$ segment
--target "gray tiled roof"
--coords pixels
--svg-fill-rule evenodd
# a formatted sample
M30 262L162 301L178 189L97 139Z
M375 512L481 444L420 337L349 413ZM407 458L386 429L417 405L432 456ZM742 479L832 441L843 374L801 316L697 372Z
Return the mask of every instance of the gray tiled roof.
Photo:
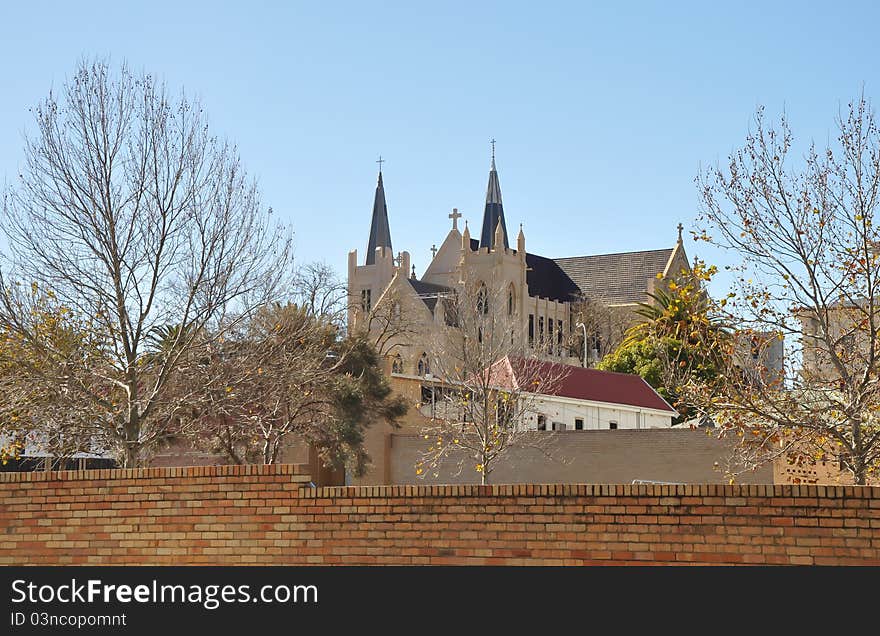
M431 312L434 312L435 307L438 296L443 296L453 291L450 287L442 285L430 283L411 278L408 281L416 293L423 301Z
M600 255L561 258L553 259L560 268L580 289L583 295L590 298L600 299L609 304L633 303L646 301L646 294L650 280L663 272L674 248L664 249Z
M568 302L580 294L612 304L645 302L649 281L665 269L674 248L550 259L527 252L527 283L530 295ZM479 250L479 241L472 238L470 244L473 251Z

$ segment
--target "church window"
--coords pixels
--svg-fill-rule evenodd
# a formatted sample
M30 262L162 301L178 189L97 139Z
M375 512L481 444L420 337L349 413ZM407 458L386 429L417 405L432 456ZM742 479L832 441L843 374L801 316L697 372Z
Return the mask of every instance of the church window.
M364 289L361 293L361 307L364 313L369 313L371 309L371 289Z
M488 314L489 310L489 301L487 289L485 283L480 283L478 287L477 298L477 310L479 314Z
M401 314L401 307L399 302L395 301L392 307L392 318L395 320L400 320Z
M417 364L417 374L420 376L424 376L430 374L430 366L428 357L426 353L423 353L420 357Z
M546 417L543 415L538 415L537 418L537 430L541 431L545 431L547 430L546 423Z
M534 337L535 327L534 314L530 314L528 321L528 343L531 348L534 344Z
M403 361L401 356L398 354L393 358L392 365L392 373L403 373Z
M508 315L511 316L514 314L515 300L515 294L513 286L510 286L508 293Z
M538 332L539 344L543 347L544 341L544 317L539 317L538 322Z
M574 426L575 430L583 430L584 426L584 420L581 418L576 418L574 422Z

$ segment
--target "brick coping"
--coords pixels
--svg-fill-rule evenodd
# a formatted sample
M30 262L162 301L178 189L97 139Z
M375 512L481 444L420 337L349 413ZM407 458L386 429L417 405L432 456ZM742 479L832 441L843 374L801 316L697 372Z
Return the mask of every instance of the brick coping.
M0 472L0 483L21 482L140 479L244 476L267 476L288 475L309 476L309 467L304 464L273 464L271 465L226 465L204 466L166 467L124 469L105 469L17 472Z
M655 484L517 484L467 485L410 485L305 487L310 468L304 464L274 464L270 465L234 465L52 471L16 472L0 472L0 484L28 482L114 480L252 476L298 476L303 484L301 496L307 498L447 497L518 496L529 497L585 496L618 497L767 497L802 498L880 499L880 486L781 485Z
M399 497L479 497L483 496L560 497L577 496L606 497L757 497L804 498L880 499L880 486L764 485L672 484L668 485L648 484L629 485L623 484L516 484L510 485L496 484L492 485L442 485L342 486L307 488L302 491L302 498L376 498Z

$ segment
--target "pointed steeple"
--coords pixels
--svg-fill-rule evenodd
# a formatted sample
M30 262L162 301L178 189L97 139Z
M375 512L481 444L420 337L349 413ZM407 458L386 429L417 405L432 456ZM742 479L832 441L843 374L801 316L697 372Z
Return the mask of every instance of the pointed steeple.
M494 239L493 244L497 246L499 243L507 244L507 237L500 219L496 226Z
M380 167L374 201L370 233L365 264L368 265L375 264L375 250L380 247L385 247L391 252L392 247L385 195L381 167Z
M492 156L486 198L483 222L480 241L480 247L494 248L495 230L500 222L503 233L504 249L509 247L503 209L500 184L495 163L494 138L492 142Z

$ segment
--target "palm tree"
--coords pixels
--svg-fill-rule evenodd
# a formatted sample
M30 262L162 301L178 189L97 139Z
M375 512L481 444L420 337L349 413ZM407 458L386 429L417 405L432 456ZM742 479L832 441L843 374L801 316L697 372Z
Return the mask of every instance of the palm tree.
M726 326L720 318L712 314L708 295L697 286L692 284L681 286L672 281L669 285L669 291L661 290L648 294L653 302L640 303L635 313L644 319L627 330L623 344L627 345L650 336L661 338L670 338L684 343L697 344L701 341L717 342L726 338L729 334Z

